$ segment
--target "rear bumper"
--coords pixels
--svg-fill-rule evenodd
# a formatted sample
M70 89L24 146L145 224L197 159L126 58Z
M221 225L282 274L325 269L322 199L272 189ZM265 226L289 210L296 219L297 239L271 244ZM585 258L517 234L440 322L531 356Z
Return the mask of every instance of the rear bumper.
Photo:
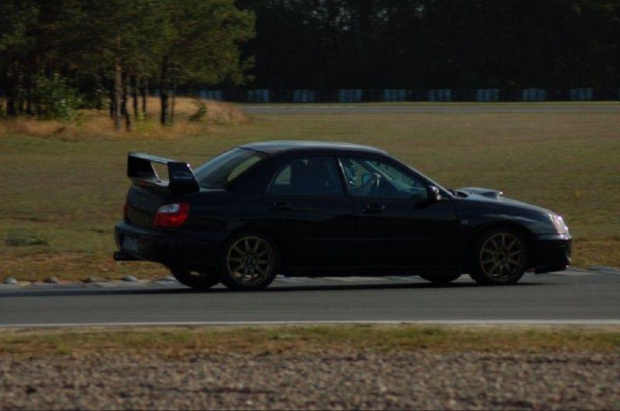
M535 241L533 253L534 269L536 273L543 273L555 271L561 271L566 269L570 265L572 256L572 238L568 235L552 234L554 235L545 235L540 237Z
M220 246L224 238L224 233L197 233L179 230L149 229L130 224L123 220L116 224L114 232L115 240L118 250L112 255L115 261L149 261L163 264L169 267L178 267L195 268L210 267L215 264ZM131 248L124 247L128 244L126 238L135 239Z

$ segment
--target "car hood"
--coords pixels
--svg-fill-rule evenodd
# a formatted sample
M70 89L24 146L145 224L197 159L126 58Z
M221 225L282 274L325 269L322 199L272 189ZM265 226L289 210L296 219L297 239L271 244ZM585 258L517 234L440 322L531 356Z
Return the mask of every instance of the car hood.
M465 188L460 188L457 190L468 195L464 200L473 201L495 203L505 204L506 205L536 211L547 214L554 214L552 211L538 206L515 200L504 197L502 191L487 188L471 187L467 187Z

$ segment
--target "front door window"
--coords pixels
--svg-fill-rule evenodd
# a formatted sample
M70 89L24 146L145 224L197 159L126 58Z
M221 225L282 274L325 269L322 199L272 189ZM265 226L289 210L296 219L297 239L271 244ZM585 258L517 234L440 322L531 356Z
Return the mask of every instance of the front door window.
M364 198L409 199L416 201L423 201L428 198L428 194L425 183L415 176L403 169L385 161L369 158L356 158L346 157L340 159L344 170L349 191L353 197Z

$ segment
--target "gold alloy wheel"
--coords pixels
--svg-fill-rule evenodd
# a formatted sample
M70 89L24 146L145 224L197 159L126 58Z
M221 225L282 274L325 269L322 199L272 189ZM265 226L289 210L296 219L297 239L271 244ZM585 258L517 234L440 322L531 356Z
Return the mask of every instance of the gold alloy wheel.
M268 242L259 237L253 236L246 236L236 240L228 250L226 257L226 268L230 277L240 284L246 286L259 285L270 277L274 269L275 261L274 251Z
M485 275L491 279L501 282L508 281L515 277L520 275L524 271L526 252L521 240L513 234L505 232L501 232L491 236L482 245L479 257L480 265Z

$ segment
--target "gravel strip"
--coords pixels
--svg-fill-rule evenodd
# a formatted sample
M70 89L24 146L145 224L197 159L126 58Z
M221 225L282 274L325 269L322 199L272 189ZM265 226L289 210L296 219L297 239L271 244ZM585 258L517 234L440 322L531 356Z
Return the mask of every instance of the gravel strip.
M383 353L354 351L337 352L333 351L300 354L288 353L210 355L206 353L177 356L140 355L106 352L81 356L54 356L48 359L33 357L23 359L0 357L0 409L301 409L616 409L620 409L620 354L564 353L532 354L527 353L499 354L474 352L458 353L440 353L428 351Z

